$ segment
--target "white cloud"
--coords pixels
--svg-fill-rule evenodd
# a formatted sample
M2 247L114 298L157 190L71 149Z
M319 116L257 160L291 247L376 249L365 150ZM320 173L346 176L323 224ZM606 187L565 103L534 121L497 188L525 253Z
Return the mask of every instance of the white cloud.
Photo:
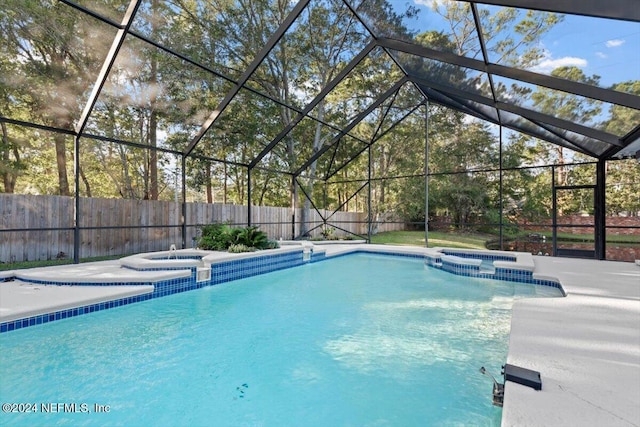
M606 53L600 52L599 51L595 53L596 56L602 59L604 59L608 58L608 55L604 54Z
M429 8L434 8L434 6L437 6L439 2L438 0L414 0L414 2L415 4L425 6Z
M619 39L613 39L605 42L605 45L609 48L616 47L620 46L625 43L625 40Z
M574 57L569 56L555 59L549 56L543 60L539 63L531 68L531 71L543 73L550 73L554 69L559 67L568 66L573 66L583 68L587 66L587 60L582 58Z

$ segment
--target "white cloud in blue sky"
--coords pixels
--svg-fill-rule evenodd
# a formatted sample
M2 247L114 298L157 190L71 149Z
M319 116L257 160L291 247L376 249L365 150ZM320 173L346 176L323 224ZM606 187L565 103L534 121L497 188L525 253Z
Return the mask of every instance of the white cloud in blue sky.
M553 58L551 54L548 51L545 58L535 66L531 67L531 71L547 74L551 72L555 68L566 66L573 66L581 68L585 68L588 64L587 60L583 58L570 56L566 56L558 58Z
M608 58L608 55L602 52L598 51L594 54L598 57L602 59L604 59Z
M625 43L625 40L621 39L613 39L605 42L605 45L609 48L616 47L620 46Z

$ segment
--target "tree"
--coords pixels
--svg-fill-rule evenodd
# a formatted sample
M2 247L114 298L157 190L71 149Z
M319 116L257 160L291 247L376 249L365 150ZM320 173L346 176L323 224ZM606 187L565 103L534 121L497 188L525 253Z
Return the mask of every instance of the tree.
M607 187L606 210L609 215L640 216L640 164L634 160L625 160L623 161L610 161L606 163ZM604 125L604 130L617 135L623 135L630 131L632 126L640 123L640 111L615 105L610 108L610 117ZM617 83L612 89L633 94L640 96L640 80Z
M488 9L478 8L479 18L483 36L489 57L490 62L522 68L526 68L537 63L543 58L545 53L543 48L538 42L552 27L562 21L563 17L554 13L503 7L492 15ZM448 0L438 0L433 3L433 10L444 18L449 25L450 31L448 36L458 55L472 57L478 57L482 55L470 3ZM438 44L432 46L428 43L424 43L429 47L440 48Z
M601 112L600 102L598 101L555 90L542 87L538 87L535 91L531 93L531 98L534 104L535 110L570 121L581 123L592 123ZM574 66L566 66L554 69L551 73L552 76L597 86L599 81L599 76L588 77L578 68ZM551 160L560 165L567 163L566 154L566 149L559 145L554 145ZM561 167L557 169L556 181L556 185L567 185L568 179L566 168Z
M12 56L8 61L15 61L15 75L10 85L21 94L18 98L29 111L29 121L68 130L73 129L75 119L79 116L88 88L102 63L103 55L108 49L109 37L103 37L101 33L106 29L86 19L78 19L74 11L61 2L44 2L32 0L8 0L0 14L0 25L4 35L2 45ZM67 137L60 133L53 133L57 170L58 194L70 195L67 155Z

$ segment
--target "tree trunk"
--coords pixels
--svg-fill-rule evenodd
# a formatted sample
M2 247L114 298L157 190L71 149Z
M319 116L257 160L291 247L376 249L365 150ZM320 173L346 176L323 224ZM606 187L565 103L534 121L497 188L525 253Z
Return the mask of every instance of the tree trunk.
M53 136L54 140L56 153L56 159L58 174L59 194L63 196L70 196L70 192L67 171L65 136L64 134L57 133ZM63 127L66 128L70 127L65 124Z
M206 164L205 162L205 183L206 189L207 203L213 203L212 187L211 176L211 164L207 162Z
M91 197L92 197L90 184L84 172L83 168L79 167L79 174L85 187L85 196L90 198Z
M149 189L149 196L150 200L158 200L159 193L158 188L158 159L156 147L157 147L157 112L152 108L150 117L149 128L150 135L149 138L150 147L149 166L149 176L150 180Z
M227 205L228 187L228 183L227 185L228 179L228 167L226 161L224 164L224 175L223 194L223 203Z
M323 100L317 105L318 111L317 116L318 120L315 131L313 144L312 155L315 155L321 147L322 143L322 126L321 122L324 120L325 108L325 101ZM309 231L308 223L310 218L311 202L309 198L305 197L305 200L301 216L301 229L300 234L304 235ZM314 186L317 169L317 161L315 161L310 165L308 177L310 177L305 188L306 192L309 197L313 197Z
M12 147L9 141L8 130L5 123L1 121L0 126L2 130L2 162L4 165L3 175L4 193L14 193L18 174L17 171L17 167L11 166L10 155L13 151L16 166L20 163L20 156L17 144Z
M159 193L158 188L158 168L157 141L158 114L156 110L156 95L152 95L150 102L149 133L149 144L150 148L149 165L149 200L158 200ZM158 80L158 61L156 56L152 54L150 58L150 78L149 85L153 87L157 86ZM157 29L157 19L152 19L151 37L155 40ZM158 5L157 1L153 0L151 6L152 16L156 17Z

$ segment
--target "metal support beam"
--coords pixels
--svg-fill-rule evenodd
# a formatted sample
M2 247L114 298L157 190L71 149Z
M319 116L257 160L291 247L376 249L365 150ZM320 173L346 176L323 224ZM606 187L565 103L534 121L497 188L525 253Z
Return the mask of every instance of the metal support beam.
M563 136L559 136L557 131L551 132L547 126L535 121L522 118L523 121L528 121L539 127L552 133L557 139L551 139L547 136L525 127L520 127L516 125L503 122L502 126L538 139L545 140L549 142L587 155L593 157L597 157L597 154L569 140ZM432 88L428 88L429 99L433 102L478 118L495 124L500 125L497 121L480 112L470 109L476 107L467 106L464 102L475 102L473 101L456 99L455 95L449 94L445 95L437 91ZM483 107L494 108L486 105L482 105ZM435 92L438 96L433 96Z
M504 197L503 190L504 192L503 179L503 129L501 125L499 128L499 246L500 250L504 250L503 242L504 216Z
M472 106L468 104L470 101L466 99L462 101L455 98L449 94L445 94L431 87L424 86L421 86L421 91L426 94L426 98L432 102L461 112L476 117L493 124L499 125L497 108L488 106L480 105L485 109L495 111L496 118L493 118L488 112L478 108L478 105Z
M413 55L479 71L486 73L517 80L527 83L540 86L623 106L640 109L640 97L631 94L564 79L552 76L510 67L483 61L433 49L412 43L388 38L379 38L376 43L381 47Z
M118 30L101 68L91 93L76 126L76 133L81 134L86 126L90 115L102 90L118 54L124 42L125 37L133 22L136 13L142 1L143 0L132 0L129 5L122 20L121 28Z
M251 203L252 195L251 174L251 167L248 167L247 170L247 226L249 226L250 227L252 223L251 218Z
M297 178L294 177L295 180L298 186L303 193L303 194L306 198L311 204L314 209L318 214L323 221L323 223L326 223L326 219L322 214L313 201L311 196L308 194L303 185L301 185Z
M80 145L79 136L74 137L74 212L73 216L74 226L74 250L73 259L75 264L80 263L80 241L81 243L80 228L81 215L80 208L80 193L79 189L80 171Z
M595 255L596 259L602 260L606 259L606 160L600 158L596 167L596 180L594 213L595 241Z
M274 33L271 36L265 45L258 53L241 76L235 86L231 89L205 122L199 131L194 137L183 153L188 156L205 134L214 124L227 107L232 100L253 74L262 62L284 35L288 29L303 11L311 0L300 0Z
M634 129L624 136L622 138L624 148L614 147L606 151L601 157L606 158L611 158L615 156L619 152L635 141L640 139L640 123ZM629 157L633 155L632 153L629 153Z
M132 30L130 30L128 34L154 46L155 47L192 65L214 76L232 84L237 85L238 81L217 71L210 67L192 59L181 53ZM266 99L278 105L301 114L303 110L293 105L288 104L256 89L250 86L244 86L243 89L256 95ZM340 130L340 128L324 121L314 119L326 126L336 130ZM376 46L374 42L373 47Z
M373 161L372 156L372 144L369 144L368 149L368 176L367 183L368 189L367 212L368 210L367 221L367 243L371 243L372 231L373 218L372 217L372 188L371 184L372 172L372 165Z
M398 125L417 110L422 104L419 104L407 113L397 121L391 126L379 135L372 141L361 149L360 151L351 156L351 158L325 177L325 180L327 180L334 176L334 175L353 161L367 149L369 145L373 144L379 140L391 131Z
M533 122L542 122L559 128L568 130L606 143L610 145L621 147L623 144L617 136L607 132L595 129L546 114L537 112L526 108L502 102L495 102L490 98L485 97L481 95L471 93L458 89L442 85L425 79L412 77L411 79L420 85L431 87L452 97L465 99L513 113ZM545 140L544 135L538 137ZM572 143L579 146L576 142Z
M0 116L0 122L29 128L38 129L51 132L60 133L67 135L77 136L76 132L73 130L66 129L50 126L33 123L23 121Z
M181 198L181 233L182 247L183 249L187 247L187 212L186 189L186 156L181 156L181 189L182 193Z
M296 200L295 195L296 177L292 175L291 178L291 185L290 189L291 201L291 239L294 240L295 238L295 232L296 210Z
M503 110L511 112L534 122L541 122L595 139L602 141L610 145L621 147L622 143L616 135L572 122L549 115L514 105L498 102L495 107ZM577 142L572 143L579 146Z
M395 102L399 91L396 91L393 96L391 101L387 107L370 140L366 143L365 147L369 147L376 138L387 116ZM325 173L325 177L328 177L334 164L336 156L340 141L338 141L335 145L331 160L327 166ZM355 157L356 157L363 152L361 150Z
M428 228L429 226L429 104L428 99L425 105L425 137L424 160L425 189L425 220L424 224L425 230L425 247L428 248L429 236Z
M328 220L339 211L352 199L363 189L367 186L367 182L366 182L358 188L354 193L337 208L329 215L325 218Z
M483 32L481 30L482 28L476 4L471 2L471 8L475 24L476 33L480 44L481 50L482 55L485 68L489 65L490 62L486 48ZM495 88L492 74L488 74L488 79L492 96L492 99L497 103L498 99ZM498 120L501 124L500 114L500 110L497 110Z
M556 257L558 252L557 249L557 199L556 180L555 165L551 167L552 179L551 178L552 193L552 256Z
M640 22L640 9L634 1L626 0L566 0L562 1L554 0L480 0L479 3L489 4L498 6L537 10L542 11L597 17Z

